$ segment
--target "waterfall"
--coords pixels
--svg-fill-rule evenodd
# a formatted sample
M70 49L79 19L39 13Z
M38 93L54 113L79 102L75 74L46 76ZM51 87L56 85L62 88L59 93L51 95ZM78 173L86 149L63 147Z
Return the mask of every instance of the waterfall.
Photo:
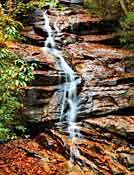
M53 32L51 25L50 27L49 19L46 13L46 11L43 15L45 24L44 26L44 30L48 33L48 36L45 42L45 45L43 49L44 51L49 53L50 54L57 60L58 64L59 70L65 74L65 82L61 87L63 91L62 101L61 104L60 121L61 122L65 119L66 119L67 125L67 131L69 134L69 138L71 139L72 143L72 145L70 149L70 160L72 163L76 159L74 158L79 156L79 152L77 144L73 142L75 142L75 138L79 135L78 128L76 124L76 120L78 109L77 87L79 83L80 85L80 80L78 77L72 69L65 60L63 55L62 52L63 51L58 50L56 47L54 36L54 30ZM54 26L57 32L59 32L59 30L56 23L57 23L57 19Z

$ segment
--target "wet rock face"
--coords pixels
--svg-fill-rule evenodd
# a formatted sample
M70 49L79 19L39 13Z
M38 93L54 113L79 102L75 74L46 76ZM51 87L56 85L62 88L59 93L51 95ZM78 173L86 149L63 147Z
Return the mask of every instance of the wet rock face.
M72 59L71 61L74 68L82 77L83 83L82 89L79 95L82 100L82 107L80 111L80 117L88 116L86 115L92 116L96 116L103 115L111 113L112 114L118 115L118 112L123 115L132 115L134 114L128 111L133 108L134 90L132 85L134 76L134 74L130 72L129 74L125 69L124 58L127 62L132 56L132 55L126 51L122 51L118 49L115 49L101 45L97 44L85 43L81 43L79 44L72 44L65 48L66 54ZM128 55L129 54L129 58Z
M72 33L77 33L77 34L81 32L84 34L89 33L89 30L92 30L93 28L93 26L91 26L91 29L89 24L96 23L102 20L102 18L91 17L85 10L80 7L82 6L78 6L74 7L65 7L64 10L60 11L56 10L48 10L48 16L50 20L50 24L53 28L54 29L56 24L57 27L60 32L66 31ZM42 31L43 34L43 30L45 34L45 31L42 25L44 21L41 14L45 12L41 11L42 12L38 12L36 16L33 25L34 23L35 28L41 29ZM76 30L79 28L80 26L80 30Z
M133 175L133 172L129 171L133 167L134 129L134 93L133 82L134 78L133 65L133 61L134 53L132 52L120 49L116 49L110 46L94 43L90 43L89 41L99 42L108 38L109 39L117 34L100 35L96 35L100 29L95 30L94 27L97 22L97 26L101 26L103 21L103 27L108 23L99 18L92 17L83 9L75 7L66 7L63 12L53 10L49 10L48 13L49 18L54 30L54 24L57 18L57 25L61 33L55 34L56 43L58 48L62 49L66 60L80 78L81 79L81 83L77 90L78 98L80 102L77 118L77 123L80 133L81 138L76 137L75 141L81 154L75 160L76 165L80 167L82 171L76 172L72 172L72 174L94 175L98 174L107 175L120 174L129 175ZM60 71L56 65L56 61L51 55L46 52L42 51L43 44L46 38L44 28L40 22L44 23L40 12L37 16L32 29L28 28L24 33L29 39L30 37L32 41L29 46L27 43L19 45L16 52L21 52L22 48L25 50L24 54L26 62L32 62L36 61L41 66L34 72L35 76L35 80L30 83L27 88L27 96L23 99L24 101L25 108L23 112L23 118L28 121L36 133L43 132L45 128L48 134L44 133L36 137L36 140L39 144L44 145L44 149L46 149L46 144L55 151L63 155L67 159L69 159L70 151L70 147L74 144L68 137L66 121L59 122L60 111L63 92L63 85L65 81L65 75ZM109 33L109 28L106 27L104 31L105 34ZM40 32L36 32L38 28L41 28ZM34 29L36 33L29 32ZM80 36L78 30L82 31ZM51 172L47 172L48 175L52 174ZM69 172L62 173L63 174L69 174ZM84 29L80 29L82 25ZM59 19L56 15L59 14Z

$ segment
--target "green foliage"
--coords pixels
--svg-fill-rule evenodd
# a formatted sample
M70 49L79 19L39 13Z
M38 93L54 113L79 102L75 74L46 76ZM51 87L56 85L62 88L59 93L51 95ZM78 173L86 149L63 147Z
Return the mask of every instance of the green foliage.
M8 15L6 14L2 14L4 15L0 16L0 41L11 40L21 40L22 38L20 34L21 29L22 31L23 25L18 21L16 21Z
M133 47L134 49L134 12L128 12L127 16L122 17L119 22L120 22L120 23L122 34L120 38L120 43L121 43L123 47L132 49Z
M7 140L16 138L16 134L22 134L24 133L26 129L21 121L17 118L18 112L23 106L20 100L19 101L19 96L23 94L24 91L20 90L22 86L26 86L28 82L32 79L33 79L33 65L30 66L23 61L22 57L17 55L7 48L5 42L10 40L11 41L20 41L24 38L22 38L20 33L23 28L23 27L22 23L14 19L20 19L21 15L23 18L28 12L31 7L31 3L25 3L27 4L21 3L17 4L15 0L0 0L0 142L7 141Z
M85 0L84 3L85 8L89 9L90 11L90 12L94 13L98 15L105 16L103 17L108 18L114 16L116 12L117 18L120 15L121 11L120 9L119 0ZM120 13L119 12L120 10Z
M53 8L57 8L62 10L64 5L60 4L59 0L25 0L27 1L23 0L19 1L15 0L9 0L3 1L5 0L0 0L0 8L1 12L3 12L7 15L23 22L27 22L27 17L30 15L28 14L33 15L34 15L34 9L33 11L34 7L42 8L41 9L46 7L51 9Z
M15 116L19 115L18 111L24 106L19 99L19 96L23 94L22 87L27 85L27 84L33 77L33 71L34 65L29 65L25 63L21 56L17 55L7 48L5 42L10 40L11 41L22 41L21 31L23 28L23 24L19 21L25 22L28 16L32 14L33 7L45 8L46 6L50 8L62 8L58 0L23 0L19 1L15 0L0 0L0 142L7 141L7 140L16 138L16 133L24 133L26 129L21 121Z
M15 128L24 131L25 129L20 123L16 123L15 119L16 113L22 106L18 98L18 94L24 92L17 87L26 86L26 84L29 80L33 79L33 73L32 75L33 67L32 65L30 66L23 61L19 56L5 48L0 48L0 105L0 140L8 140L9 138L13 138L16 136L13 132L13 126L15 123Z
M93 3L93 0L85 0L84 3L84 7L88 9L89 9L90 12L94 13L94 12L98 15L102 15L102 11L99 10L98 12L98 7L96 2L94 1Z
M134 165L129 165L128 168L129 171L134 171Z
M119 43L122 45L120 46L131 49L134 48L134 1L132 0L126 0L128 1L122 0L85 0L85 4L84 2L85 8L89 9L90 12L97 15L102 16L106 19L111 19L116 21L121 25L115 28L116 31L120 33Z
M62 9L63 7L59 2L59 0L34 0L34 2L39 8L43 8L47 6L51 9L54 8L58 8Z
M15 5L13 11L12 12L12 16L13 16L18 19L19 18L24 18L28 16L28 13L32 13L33 4L31 1L27 3L20 2Z
M6 48L2 47L0 47L0 142L7 141L7 140L16 138L16 136L14 130L23 133L25 130L25 128L20 122L15 119L17 111L22 107L22 105L19 100L18 97L22 91L17 87L26 86L27 82L33 78L33 73L32 75L33 67L34 66L30 66L25 63L21 58L21 57L12 52ZM12 41L21 40L22 38L20 34L20 30L21 31L23 27L22 23L13 19L13 18L10 14L11 12L11 8L9 13L6 13L6 9L5 9L1 6L0 5L1 10L0 23L0 43L3 43L8 40ZM1 44L2 46L5 45Z
M61 7L61 6L58 0L46 0L46 5L48 5L50 9L55 8Z
M134 28L134 12L128 12L127 16L122 17L120 20L120 24L122 28L122 30L126 31L127 30L133 30Z

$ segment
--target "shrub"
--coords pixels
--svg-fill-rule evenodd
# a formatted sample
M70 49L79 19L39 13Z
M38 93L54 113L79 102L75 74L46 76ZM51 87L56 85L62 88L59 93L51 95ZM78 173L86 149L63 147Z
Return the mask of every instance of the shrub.
M126 0L128 1L122 0L85 0L85 4L84 2L85 8L88 8L91 12L92 13L103 16L105 19L109 19L116 20L119 24L119 26L116 26L116 29L120 34L119 40L122 47L129 48L134 48L134 27L134 1L132 0Z
M22 134L25 130L25 128L23 124L18 120L16 118L17 113L19 109L23 106L19 99L19 95L23 93L23 91L19 88L17 87L26 86L27 82L31 80L33 77L32 70L33 72L33 65L30 66L23 61L22 57L14 53L9 49L6 46L6 42L10 40L11 41L22 40L21 34L20 33L23 27L22 23L18 21L15 20L11 14L13 6L12 8L11 6L9 12L7 11L8 7L4 9L4 3L5 2L1 1L3 4L0 4L0 36L0 142L6 141L10 139L12 139L16 137L16 133L13 131L18 131Z
M20 115L18 111L24 106L19 99L19 96L25 92L19 87L26 86L29 81L33 78L33 73L34 65L29 65L25 63L21 56L17 55L8 49L6 45L7 41L22 41L23 38L20 33L23 28L23 24L20 22L25 22L24 20L26 16L29 16L29 12L31 14L33 6L43 8L46 6L49 6L49 8L62 7L57 0L20 0L22 1L14 0L0 0L0 142L6 141L10 139L16 138L16 131L20 133L24 133L26 129L21 121L16 118L16 115ZM20 21L17 20L22 20Z
M23 61L20 56L19 56L5 48L0 48L0 105L1 103L0 110L0 140L8 140L9 138L13 138L15 137L15 133L13 133L13 127L15 124L15 127L24 131L25 128L17 121L15 121L15 117L17 112L22 106L21 102L19 101L18 96L20 94L24 92L17 87L26 86L27 82L33 78L33 73L32 75L33 67L34 66L30 66Z
M21 29L22 31L23 25L18 21L16 21L8 15L6 14L2 14L4 15L0 16L0 41L11 40L11 41L16 40L21 40L22 38L20 34Z

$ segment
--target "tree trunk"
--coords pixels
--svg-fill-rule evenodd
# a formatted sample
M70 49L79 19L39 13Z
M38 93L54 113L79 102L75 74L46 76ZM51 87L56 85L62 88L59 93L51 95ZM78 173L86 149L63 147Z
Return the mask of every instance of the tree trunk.
M128 12L124 3L124 0L120 0L119 3L120 1L120 5L125 15L127 16Z

